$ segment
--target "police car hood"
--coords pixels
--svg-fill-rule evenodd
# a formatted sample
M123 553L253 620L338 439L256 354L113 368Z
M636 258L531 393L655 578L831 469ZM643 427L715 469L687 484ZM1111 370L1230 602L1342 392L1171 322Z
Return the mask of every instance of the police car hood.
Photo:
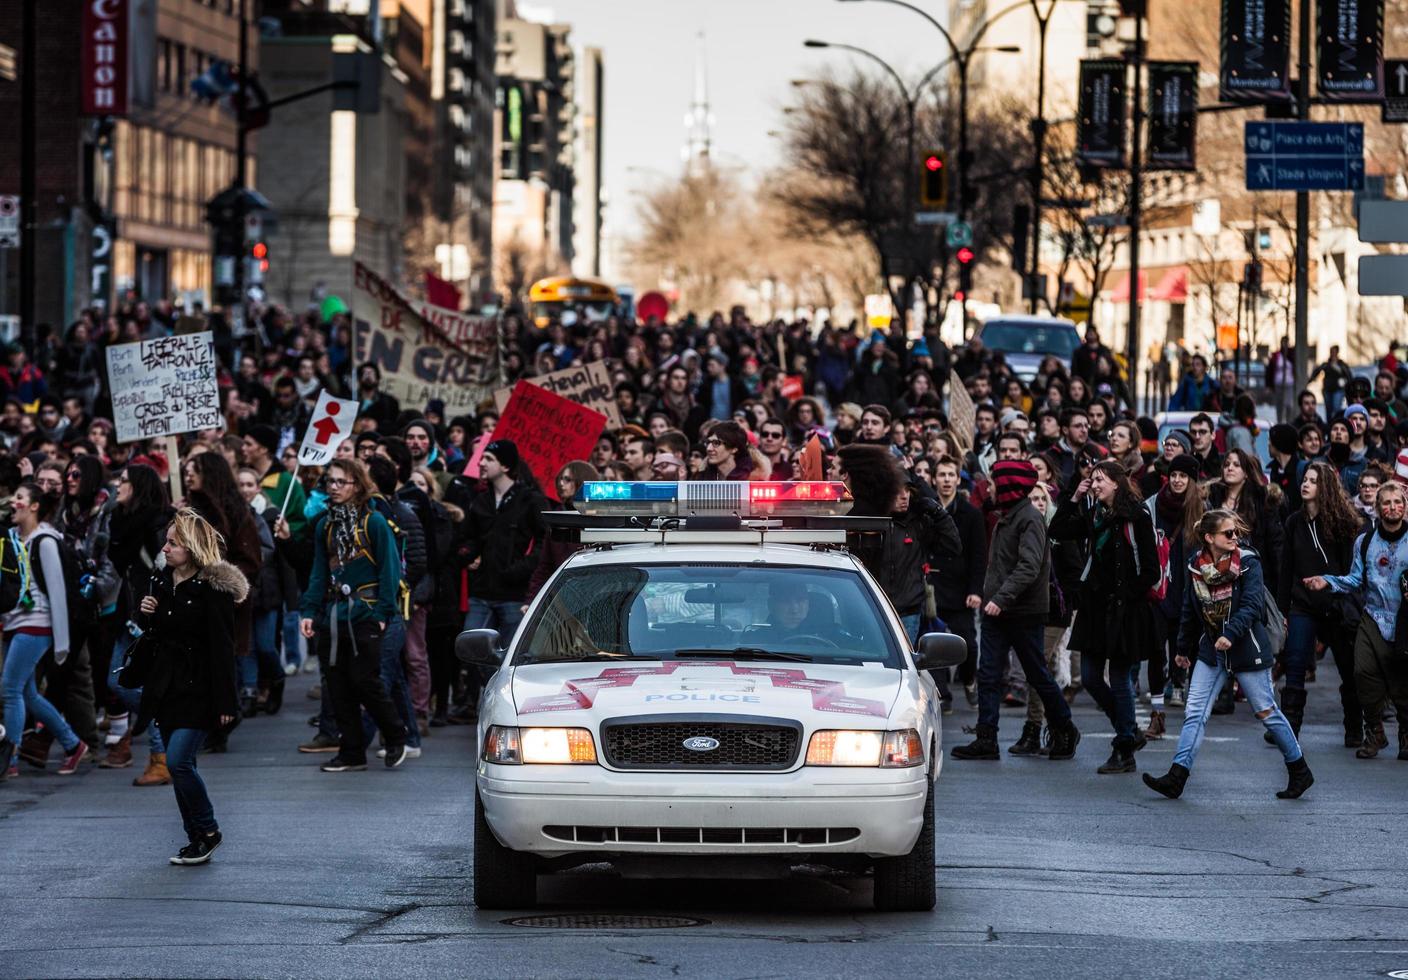
M903 672L873 664L862 666L776 662L690 661L630 661L616 665L599 661L558 664L533 664L513 668L512 693L518 714L523 724L583 724L635 714L697 713L755 715L796 719L825 728L849 719L858 724L869 721L882 726L897 698Z

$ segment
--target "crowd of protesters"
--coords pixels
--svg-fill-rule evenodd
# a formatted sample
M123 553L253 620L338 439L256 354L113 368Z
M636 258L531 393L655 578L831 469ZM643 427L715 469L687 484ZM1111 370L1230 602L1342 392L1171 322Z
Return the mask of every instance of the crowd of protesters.
M621 426L602 433L592 453L539 484L511 440L493 438L498 415L489 397L475 414L446 417L443 403L399 404L373 363L355 364L348 320L269 309L243 339L215 326L223 425L180 437L178 459L160 441L118 443L104 371L106 345L167 335L177 327L172 309L139 304L8 350L0 376L0 506L13 529L0 552L4 639L2 775L33 769L131 768L138 735L148 747L135 786L175 785L190 842L177 863L203 862L220 839L194 756L235 746L258 716L282 710L287 677L320 670L305 753L326 757L324 772L364 770L371 750L389 768L420 756L437 728L474 722L478 679L452 656L458 631L487 625L509 632L571 548L546 536L540 514L563 505L587 480L846 480L860 513L890 516L896 532L860 550L910 633L948 629L968 641L969 661L937 679L947 714L962 699L978 713L972 742L953 749L955 759L999 759L998 722L1004 708L1021 710L1022 732L1008 753L1070 760L1080 739L1069 706L1083 691L1109 720L1113 747L1099 773L1133 773L1138 750L1169 732L1169 711L1184 709L1174 770L1149 784L1167 796L1181 793L1207 720L1247 700L1291 772L1286 795L1300 795L1311 779L1297 740L1321 656L1329 651L1338 679L1345 747L1370 760L1389 745L1383 721L1397 714L1399 758L1408 760L1408 630L1400 621L1407 582L1408 371L1389 355L1372 383L1354 376L1333 351L1317 371L1329 415L1311 391L1274 395L1289 416L1267 427L1231 370L1214 379L1202 355L1188 356L1168 408L1197 414L1164 430L1134 411L1117 361L1092 329L1069 363L1048 356L1030 381L1017 377L1000 352L860 328L753 322L739 309L700 320L533 325L507 316L503 382L595 361L608 367ZM297 447L322 390L360 402L355 431L328 466L295 468ZM194 645L171 624L187 621L175 604L197 600L230 642ZM957 409L956 384L973 408Z

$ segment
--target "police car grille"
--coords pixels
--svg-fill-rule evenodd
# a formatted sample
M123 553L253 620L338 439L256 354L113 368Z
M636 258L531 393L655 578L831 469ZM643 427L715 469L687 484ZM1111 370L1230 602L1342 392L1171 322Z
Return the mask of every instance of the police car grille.
M620 769L767 770L786 770L795 763L800 745L800 728L775 725L758 725L712 722L672 722L660 723L607 725L604 731L605 756L608 765ZM717 740L718 747L709 751L697 751L686 748L684 742L695 737Z

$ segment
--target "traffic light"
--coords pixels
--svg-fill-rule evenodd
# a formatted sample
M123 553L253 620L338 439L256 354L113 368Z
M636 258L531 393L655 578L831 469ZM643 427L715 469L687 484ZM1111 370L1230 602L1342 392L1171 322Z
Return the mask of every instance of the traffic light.
M945 151L933 150L924 154L920 161L919 188L919 203L922 208L939 211L945 210L948 203L948 171Z
M976 254L972 248L965 246L958 249L955 255L958 262L958 289L954 297L961 301L972 293L972 272Z
M257 240L249 244L248 249L245 281L247 285L263 283L269 269L268 248L265 242Z

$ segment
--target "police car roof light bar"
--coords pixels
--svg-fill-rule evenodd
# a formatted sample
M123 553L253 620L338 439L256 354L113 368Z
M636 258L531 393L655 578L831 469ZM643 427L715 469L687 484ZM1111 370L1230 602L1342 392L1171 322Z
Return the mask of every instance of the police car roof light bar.
M712 514L735 514L745 518L788 515L840 516L849 513L853 501L844 483L816 481L784 482L716 481L683 481L676 483L638 481L632 482L593 481L583 484L572 505L584 515L680 516Z

